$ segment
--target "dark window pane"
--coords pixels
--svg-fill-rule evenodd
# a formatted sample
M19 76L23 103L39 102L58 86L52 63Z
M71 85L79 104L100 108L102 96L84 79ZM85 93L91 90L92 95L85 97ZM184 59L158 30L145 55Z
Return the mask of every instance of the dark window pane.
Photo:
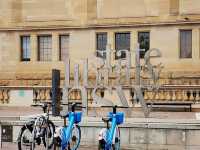
M102 51L103 53L103 54L99 52L97 52L97 57L107 58L106 57L106 52L107 38L107 33L97 33L96 36L96 48L98 51Z
M69 54L68 55L69 51L69 35L60 35L59 40L59 45L60 53L59 57L61 58L58 58L62 61L63 61L67 58Z
M149 50L150 46L150 33L148 32L138 32L138 42L140 45L140 49L144 49L146 51L140 51L140 58L144 58L145 53Z
M21 36L21 61L30 61L30 52L31 54L30 49L30 36Z
M50 36L39 36L38 39L38 57L39 61L51 61L52 55L52 37Z
M184 30L180 31L180 58L192 58L192 31L190 30Z
M116 33L115 36L115 48L117 51L120 50L130 50L130 33ZM124 53L122 53L121 56L117 56L116 54L116 59L123 58L127 57L126 56L126 54Z

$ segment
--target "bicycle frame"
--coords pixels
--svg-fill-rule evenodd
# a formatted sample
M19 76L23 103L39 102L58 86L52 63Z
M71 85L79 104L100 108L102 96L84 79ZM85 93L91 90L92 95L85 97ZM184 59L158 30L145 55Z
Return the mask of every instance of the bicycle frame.
M61 135L62 140L61 145L61 150L65 150L65 148L66 148L71 137L71 132L73 128L73 126L75 123L75 112L70 112L69 115L68 119L69 117L69 122L68 126L64 126L64 128L62 128Z
M108 129L106 135L106 141L105 150L110 150L111 146L112 148L113 136L114 136L117 124L116 119L116 114L113 114L111 126L112 127Z

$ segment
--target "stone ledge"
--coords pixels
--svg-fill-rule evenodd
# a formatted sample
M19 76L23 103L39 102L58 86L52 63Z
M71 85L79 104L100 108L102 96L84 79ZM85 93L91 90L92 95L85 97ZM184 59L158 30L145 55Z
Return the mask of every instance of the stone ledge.
M200 120L190 119L189 120L183 119L179 120L175 119L153 119L137 118L132 119L134 118L129 119L128 117L123 125L120 125L121 128L138 128L157 129L176 129L196 130L200 130ZM89 118L83 118L82 123L81 121L80 126L85 127L105 127L105 122L104 124L101 120L101 118L87 117ZM3 117L3 120L1 116L0 119L0 125L4 125L21 126L26 123L28 119L26 120L13 120L16 119L16 118L19 119L19 118L12 116L14 117ZM64 125L63 124L63 120L59 118L52 118L51 120L58 126Z

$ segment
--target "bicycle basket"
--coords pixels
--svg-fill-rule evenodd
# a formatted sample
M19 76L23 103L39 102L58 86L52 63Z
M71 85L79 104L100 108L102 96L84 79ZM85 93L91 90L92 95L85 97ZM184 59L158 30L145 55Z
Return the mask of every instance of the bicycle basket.
M117 112L116 115L117 124L122 124L124 121L124 113L122 112Z
M118 124L122 124L124 121L124 113L122 112L117 112L116 115L116 123ZM113 112L109 112L109 115L108 115L111 119L113 116Z
M81 122L82 114L82 112L75 112L75 123L77 123Z

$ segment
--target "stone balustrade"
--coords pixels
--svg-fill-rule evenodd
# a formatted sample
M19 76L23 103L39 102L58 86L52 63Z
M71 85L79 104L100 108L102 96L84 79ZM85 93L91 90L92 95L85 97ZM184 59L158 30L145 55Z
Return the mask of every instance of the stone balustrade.
M144 99L147 101L177 101L184 102L188 101L196 103L200 102L200 86L198 85L162 85L164 86L160 87L158 91L152 91L144 88ZM51 100L52 93L51 92L51 87L44 86L42 87L16 87L8 86L10 87L0 86L0 104L9 103L10 93L11 90L22 90L29 89L33 90L33 102L46 101ZM81 100L81 95L79 91L73 91L69 96L69 100L73 101L74 100ZM91 94L93 89L92 88L88 88L87 92L88 96L88 100L90 104L92 101L92 96ZM130 100L134 99L134 93L129 92L132 98L128 99ZM101 95L100 91L96 91L99 96ZM126 87L125 90L129 90L129 87ZM62 89L61 91L61 97L62 95Z

